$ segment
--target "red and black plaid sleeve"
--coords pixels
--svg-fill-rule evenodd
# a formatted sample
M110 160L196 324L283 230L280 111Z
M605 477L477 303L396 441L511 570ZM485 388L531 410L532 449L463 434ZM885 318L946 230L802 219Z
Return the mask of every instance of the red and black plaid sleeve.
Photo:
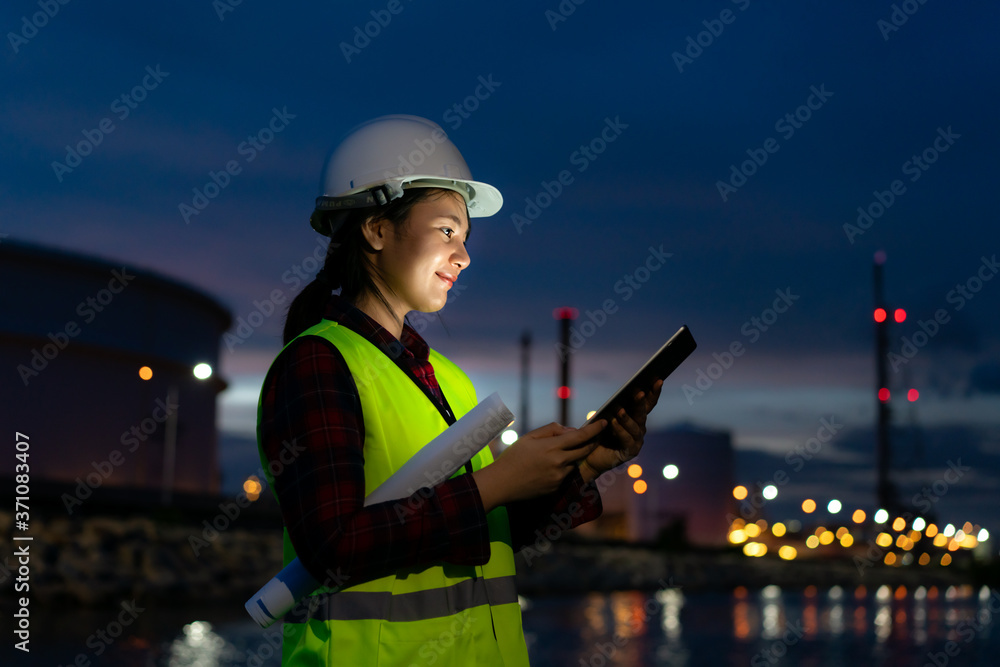
M274 487L292 543L306 569L320 582L330 570L361 582L396 570L441 561L472 565L484 564L489 558L489 538L486 517L477 486L469 474L441 482L425 498L418 492L405 502L392 501L364 507L365 487L363 465L364 422L357 390L344 358L331 344L317 337L303 337L287 347L277 359L267 380L262 406L261 439L266 456L277 468L283 447L296 455L275 474Z
M602 515L603 505L599 491L594 483L585 483L578 469L574 467L557 491L547 495L507 504L507 508L511 531L512 546L515 552L538 541L540 534L545 536L547 528L554 525L559 529L559 534L595 519Z

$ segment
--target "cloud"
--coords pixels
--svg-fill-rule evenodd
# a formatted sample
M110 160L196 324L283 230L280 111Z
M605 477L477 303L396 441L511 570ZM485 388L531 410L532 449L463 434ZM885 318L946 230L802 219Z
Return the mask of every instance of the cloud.
M974 367L970 375L969 384L969 390L973 393L986 393L995 394L1000 393L1000 363L993 361L981 363Z

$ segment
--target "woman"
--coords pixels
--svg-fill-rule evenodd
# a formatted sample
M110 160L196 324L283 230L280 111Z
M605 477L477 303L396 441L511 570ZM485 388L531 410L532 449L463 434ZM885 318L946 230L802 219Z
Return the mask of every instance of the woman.
M528 661L514 581L514 553L551 525L575 527L600 515L600 496L592 482L597 476L638 453L645 431L645 417L656 403L662 382L638 396L631 412L577 430L553 423L526 434L495 459L486 447L458 474L409 498L363 507L364 497L423 446L478 403L471 381L457 366L431 348L403 318L411 311L436 312L446 304L448 290L471 262L465 244L471 231L470 218L494 215L503 201L494 187L473 180L461 155L436 124L414 116L387 116L354 129L328 160L312 226L332 238L323 270L291 303L284 330L284 347L265 378L258 415L258 442L264 468L279 469L270 481L284 515L286 564L295 556L323 586L286 617L283 664L406 665L526 665ZM280 454L288 448L297 455L285 466Z

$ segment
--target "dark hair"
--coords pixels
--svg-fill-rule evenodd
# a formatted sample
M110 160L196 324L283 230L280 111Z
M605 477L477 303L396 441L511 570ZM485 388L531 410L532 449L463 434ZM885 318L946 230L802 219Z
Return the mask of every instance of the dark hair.
M371 294L380 300L389 312L393 311L373 278L379 272L366 254L376 252L363 235L363 224L370 220L385 219L391 224L395 238L400 239L411 210L418 203L439 197L451 191L437 188L410 188L403 195L384 206L351 210L330 240L323 269L327 279L313 281L306 285L289 305L283 331L283 344L286 344L310 327L320 322L332 291L340 288L340 295L354 303L360 295Z

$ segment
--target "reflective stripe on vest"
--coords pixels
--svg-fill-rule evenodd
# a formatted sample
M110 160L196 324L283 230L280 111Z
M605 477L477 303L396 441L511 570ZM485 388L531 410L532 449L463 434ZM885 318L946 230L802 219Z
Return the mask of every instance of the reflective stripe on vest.
M514 579L515 570L506 508L500 506L488 514L491 559L480 567L439 564L401 569L394 574L366 581L345 581L342 590L318 589L285 617L283 664L411 665L422 656L408 653L412 641L430 641L447 631L455 640L444 653L434 655L436 664L446 667L482 664L526 667L528 659ZM318 335L333 344L345 359L358 390L365 430L364 455L365 489L370 491L382 483L426 443L448 427L446 420L413 380L377 347L358 333L325 319L299 335ZM441 390L457 420L478 403L474 388L462 369L432 349L428 357ZM471 458L474 471L494 461L488 446ZM286 565L296 554L285 529L284 534L284 558ZM258 447L268 480L273 484L262 447ZM404 501L398 508L405 513L409 509ZM258 408L258 444L261 412Z
M496 578L481 578L467 579L448 587L424 590L394 595L387 592L344 591L311 596L301 602L310 610L307 618L326 621L332 620L345 621L379 619L394 622L407 622L452 615L465 610L483 605L517 604L518 598L514 575Z

